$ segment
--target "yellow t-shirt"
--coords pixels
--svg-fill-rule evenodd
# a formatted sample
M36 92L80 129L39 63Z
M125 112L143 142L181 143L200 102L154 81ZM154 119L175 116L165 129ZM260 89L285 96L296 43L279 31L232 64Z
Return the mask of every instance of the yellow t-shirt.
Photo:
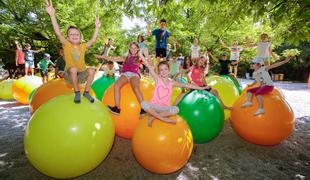
M74 45L69 42L67 42L64 46L63 44L64 54L64 59L66 63L65 70L66 70L71 67L76 67L79 73L86 70L85 58L84 60L86 49L87 51L86 44L87 43L85 43L78 45Z

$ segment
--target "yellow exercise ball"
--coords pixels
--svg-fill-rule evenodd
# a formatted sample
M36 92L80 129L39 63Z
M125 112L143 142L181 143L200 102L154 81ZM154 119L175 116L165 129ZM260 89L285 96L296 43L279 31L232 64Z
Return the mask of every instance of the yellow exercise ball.
M1 82L0 83L0 99L8 100L13 99L14 99L12 89L13 83L16 81L13 79L9 79L5 80Z

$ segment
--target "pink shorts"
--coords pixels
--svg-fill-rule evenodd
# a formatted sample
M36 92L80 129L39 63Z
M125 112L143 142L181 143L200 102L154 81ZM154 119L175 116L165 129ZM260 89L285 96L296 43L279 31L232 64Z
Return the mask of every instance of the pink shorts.
M274 86L261 86L263 87L252 88L247 90L248 93L252 93L256 95L256 96L259 95L267 94L271 92L274 88Z

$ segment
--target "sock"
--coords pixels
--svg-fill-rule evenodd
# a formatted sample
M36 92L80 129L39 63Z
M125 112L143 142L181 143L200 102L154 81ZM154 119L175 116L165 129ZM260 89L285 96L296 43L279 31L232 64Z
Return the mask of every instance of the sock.
M75 95L74 100L75 103L80 103L81 102L80 97L80 91L75 91Z
M88 91L84 91L83 96L86 97L92 104L94 102L94 98L90 95Z

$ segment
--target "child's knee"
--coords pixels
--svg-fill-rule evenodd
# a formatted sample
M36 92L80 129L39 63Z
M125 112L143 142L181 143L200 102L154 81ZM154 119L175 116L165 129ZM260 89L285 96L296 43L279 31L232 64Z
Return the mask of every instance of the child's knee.
M88 68L87 71L89 75L94 75L96 71L94 68Z
M77 72L77 68L73 67L69 67L71 68L68 68L68 71L67 69L68 73L72 74L76 74Z
M170 113L173 115L175 115L179 113L179 108L176 106L172 106L170 109Z

